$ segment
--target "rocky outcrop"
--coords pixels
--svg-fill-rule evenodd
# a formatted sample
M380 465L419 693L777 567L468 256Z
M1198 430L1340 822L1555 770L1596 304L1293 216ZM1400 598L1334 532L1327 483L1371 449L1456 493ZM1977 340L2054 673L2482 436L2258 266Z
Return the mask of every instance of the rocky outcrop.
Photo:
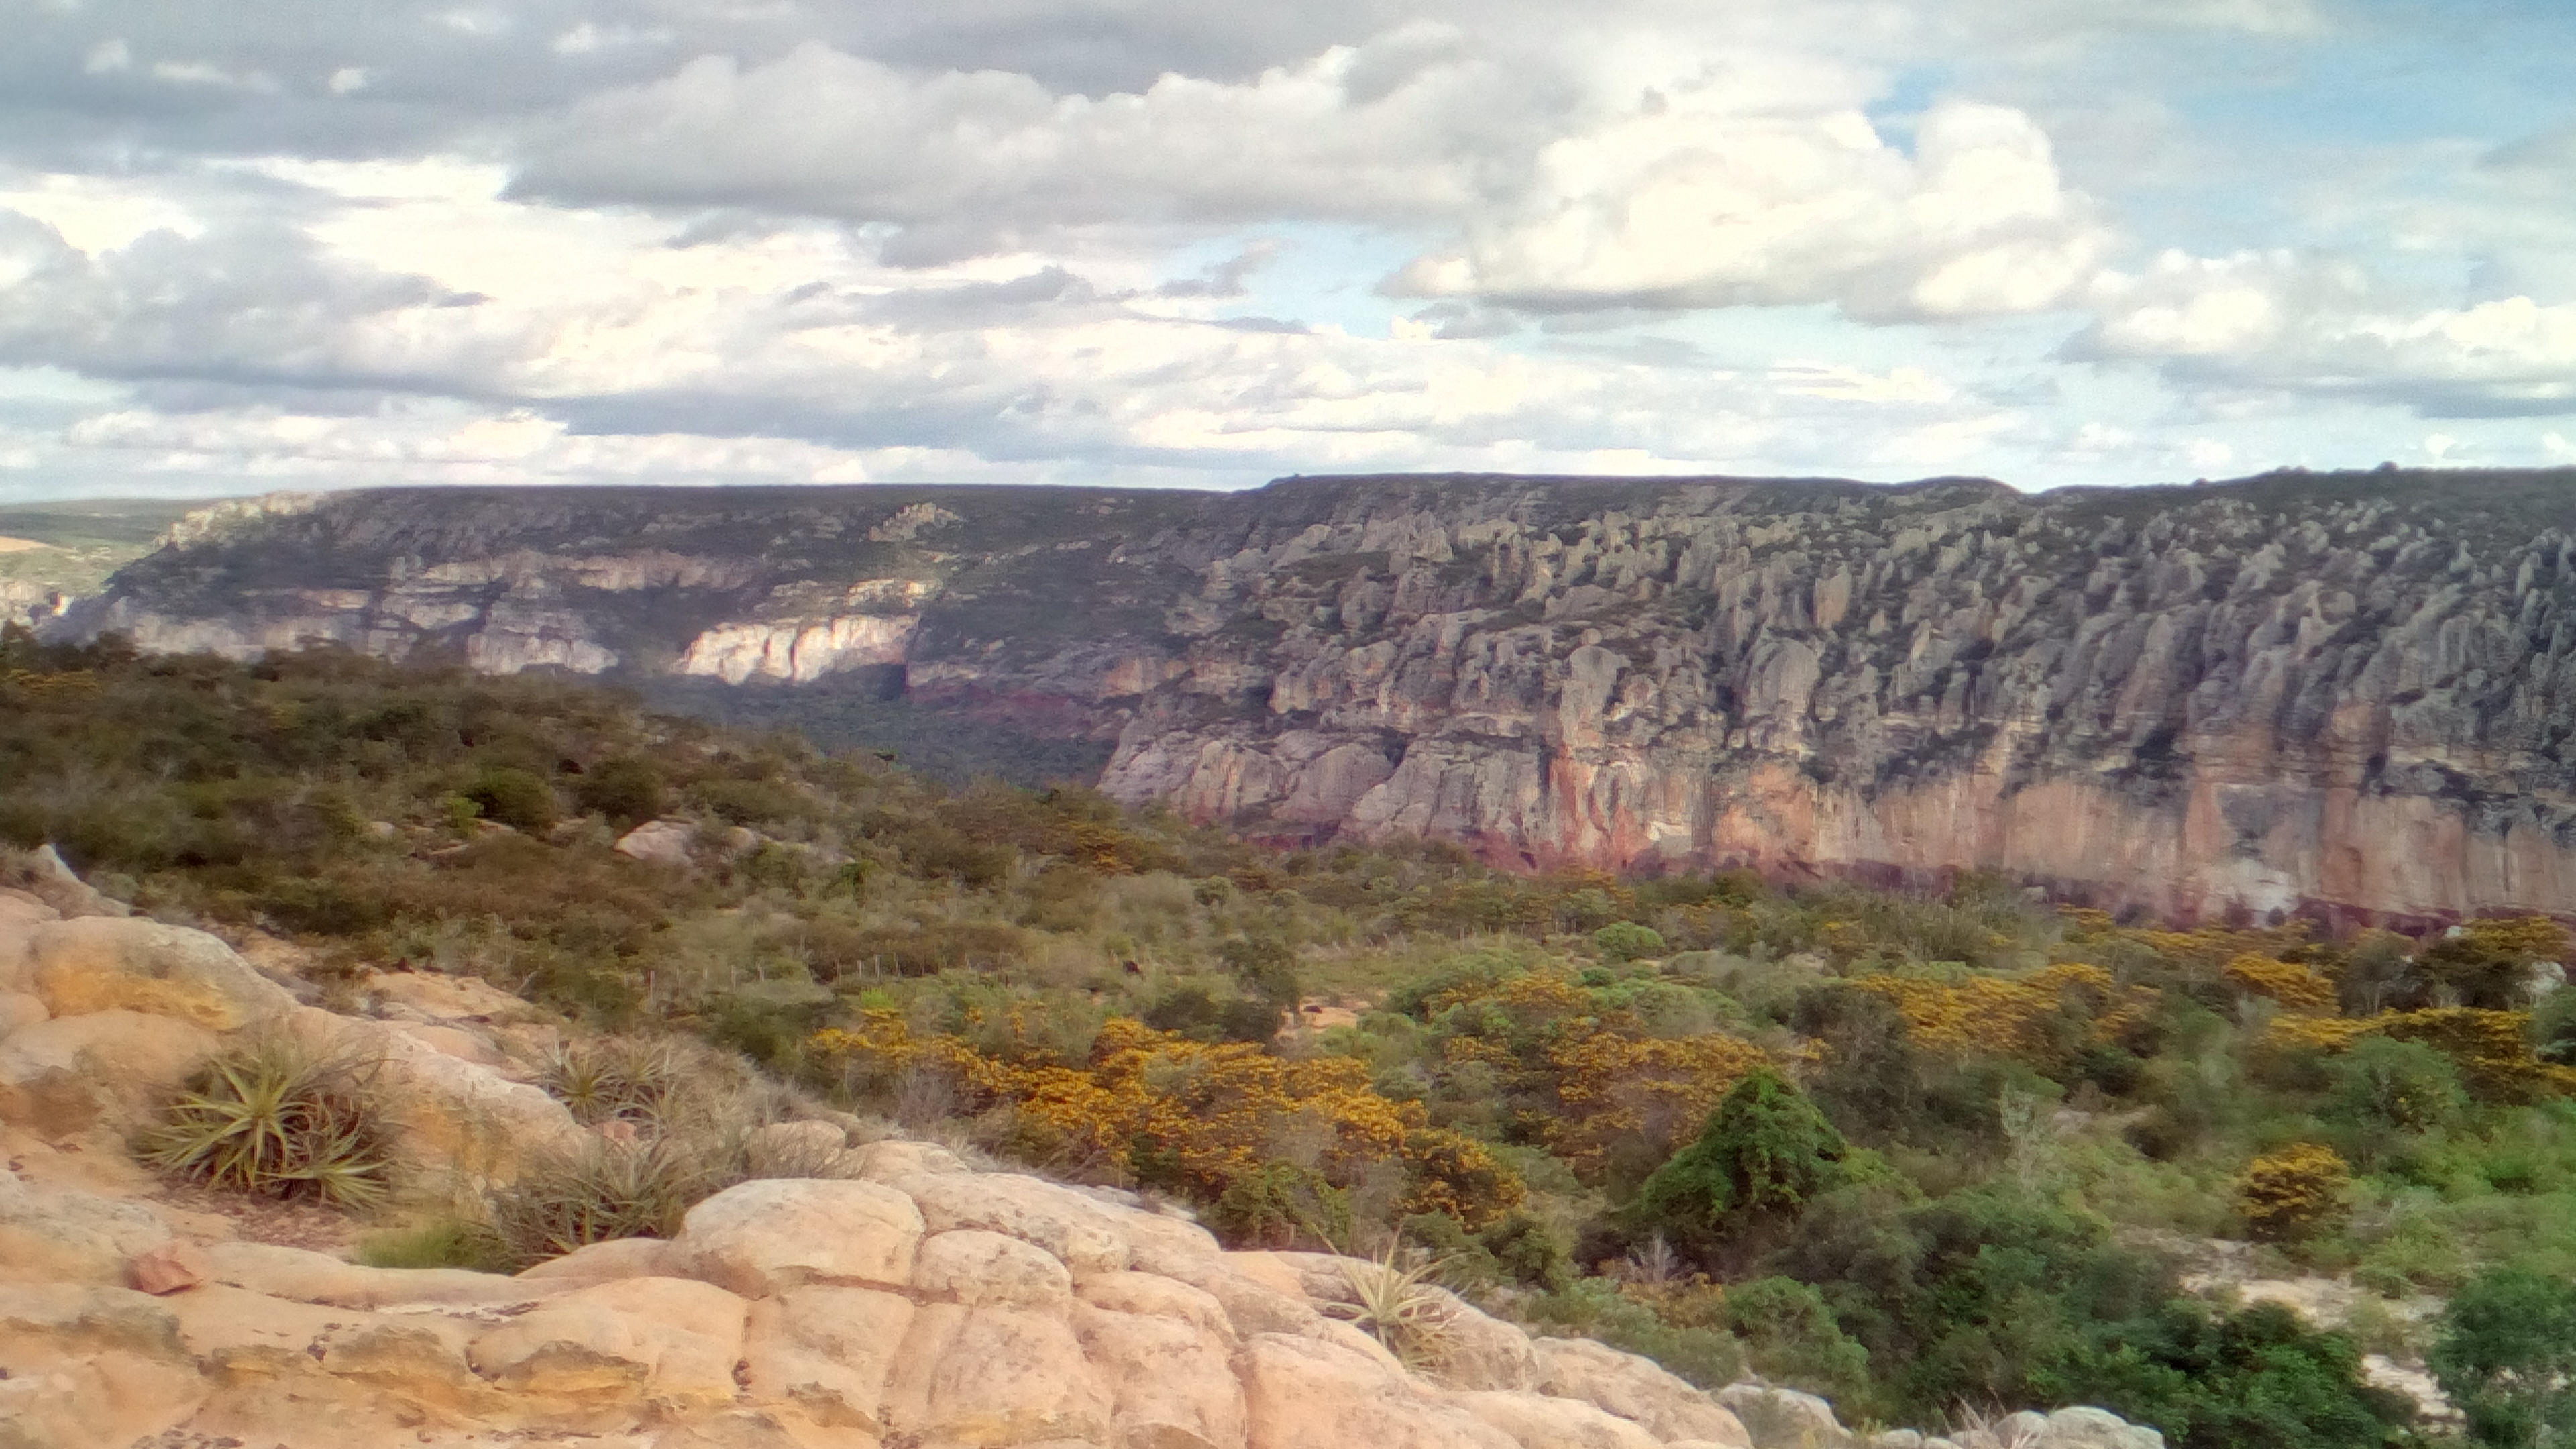
M897 662L912 703L1115 744L1103 787L1287 839L1417 834L1463 841L1497 863L1639 870L1744 865L1778 873L1932 879L1959 869L1997 870L2084 899L2184 916L2319 910L2426 919L2514 909L2576 914L2576 472L2276 475L2220 486L2019 494L1998 484L1444 478L1298 479L1231 496L957 489L349 495L210 522L133 566L59 627L128 629L147 645L255 652L310 634L389 654L448 647L483 669L553 667L792 683Z
M1417 1372L1300 1293L1298 1268L1266 1254L1228 1252L1190 1223L1110 1196L913 1155L847 1153L862 1178L754 1180L698 1204L674 1240L601 1243L512 1278L463 1271L362 1268L305 1250L235 1241L173 1251L170 1232L140 1208L73 1191L38 1194L0 1173L0 1230L14 1279L0 1299L0 1403L12 1411L0 1441L73 1449L230 1438L297 1449L365 1443L471 1444L492 1437L675 1449L711 1443L782 1449L1045 1445L1063 1449L1282 1449L1351 1444L1466 1449L2161 1449L2161 1437L2092 1409L2017 1416L2003 1434L1855 1436L1815 1398L1745 1383L1713 1399L1641 1359L1593 1344L1539 1339L1452 1301L1452 1331L1537 1367L1538 1381L1511 1388L1470 1383L1478 1370L1438 1358ZM986 1200L1007 1228L941 1227L968 1200Z
M584 1136L560 1103L511 1072L494 1039L495 998L525 1012L525 1005L477 983L377 974L368 978L380 1015L348 1017L305 1004L212 934L126 915L69 915L24 889L0 885L0 1125L48 1142L116 1144L225 1044L265 1034L295 1040L362 1077L384 1105L390 1144L415 1187L474 1186L510 1181L535 1156L576 1146ZM23 867L0 875L42 876Z
M920 621L914 616L851 615L812 621L728 623L703 631L691 643L676 667L680 674L714 676L732 685L757 677L805 684L839 670L903 663L909 639Z

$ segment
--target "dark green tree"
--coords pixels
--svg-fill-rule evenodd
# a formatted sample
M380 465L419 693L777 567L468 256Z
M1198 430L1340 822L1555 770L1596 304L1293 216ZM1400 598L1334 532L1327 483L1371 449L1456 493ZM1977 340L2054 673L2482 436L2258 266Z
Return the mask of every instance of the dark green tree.
M2565 1449L2576 1444L2576 1284L2515 1268L2494 1268L2474 1277L2453 1296L2442 1319L2440 1335L2427 1361L2446 1396L2464 1413L2472 1442L2502 1449Z
M1816 1106L1775 1073L1763 1067L1739 1082L1709 1115L1697 1140L1669 1159L1645 1181L1629 1213L1638 1231L1660 1231L1699 1256L1739 1256L1762 1245L1820 1196L1850 1181L1854 1177L1853 1149Z

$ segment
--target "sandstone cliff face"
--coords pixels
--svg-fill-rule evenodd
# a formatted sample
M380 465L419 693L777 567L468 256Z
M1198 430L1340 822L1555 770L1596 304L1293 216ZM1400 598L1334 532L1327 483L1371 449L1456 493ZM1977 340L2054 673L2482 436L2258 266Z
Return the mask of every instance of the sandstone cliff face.
M2218 487L2022 494L1975 479L1885 488L1834 482L1444 478L1291 480L1249 495L1208 496L963 489L352 495L215 521L127 571L73 625L130 630L145 645L251 651L313 635L388 654L450 646L479 668L659 671L792 681L898 660L916 702L1117 741L1103 787L1286 837L1412 833L1460 840L1503 863L1640 869L1723 865L1896 877L1997 869L2085 898L2184 916L2315 907L2423 918L2516 908L2576 914L2576 473L2276 475Z

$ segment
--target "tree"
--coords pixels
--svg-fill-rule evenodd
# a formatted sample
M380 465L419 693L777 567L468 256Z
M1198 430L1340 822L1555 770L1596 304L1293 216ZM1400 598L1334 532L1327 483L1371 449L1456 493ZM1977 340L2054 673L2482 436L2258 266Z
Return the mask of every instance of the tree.
M2456 1292L2443 1315L2440 1335L2427 1361L2446 1396L2464 1413L2472 1442L2504 1449L2563 1449L2576 1444L2576 1285L2503 1266L2483 1272Z
M2367 1129L2422 1133L2446 1124L2468 1101L2457 1066L2441 1051L2421 1043L2369 1035L2358 1040L2327 1067L2330 1084L2326 1109L2330 1116Z
M1640 1229L1659 1229L1704 1254L1733 1239L1764 1237L1770 1229L1793 1220L1811 1201L1854 1178L1853 1148L1813 1104L1768 1067L1755 1067L1710 1113L1697 1140L1670 1158L1645 1181L1631 1212Z

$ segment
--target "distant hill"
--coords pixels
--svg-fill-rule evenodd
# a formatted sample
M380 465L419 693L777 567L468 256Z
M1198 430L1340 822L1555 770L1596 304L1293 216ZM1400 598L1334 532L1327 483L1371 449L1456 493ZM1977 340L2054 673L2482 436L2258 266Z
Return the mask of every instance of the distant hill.
M2183 917L2310 910L2428 921L2508 908L2576 915L2576 471L2280 473L2212 485L2019 493L1993 480L1608 479L1461 475L1295 478L1241 495L1037 488L395 490L242 502L197 515L57 629L127 631L148 648L248 654L318 637L388 657L448 655L489 673L550 669L624 679L672 705L930 756L944 774L1091 775L1109 792L1291 841L1417 835L1460 841L1497 864L1644 871L1731 866L1898 881L1988 869L2074 897Z
M204 501L148 500L98 500L0 506L0 611L21 619L51 615L72 599L97 592L118 567L148 552L162 531Z

